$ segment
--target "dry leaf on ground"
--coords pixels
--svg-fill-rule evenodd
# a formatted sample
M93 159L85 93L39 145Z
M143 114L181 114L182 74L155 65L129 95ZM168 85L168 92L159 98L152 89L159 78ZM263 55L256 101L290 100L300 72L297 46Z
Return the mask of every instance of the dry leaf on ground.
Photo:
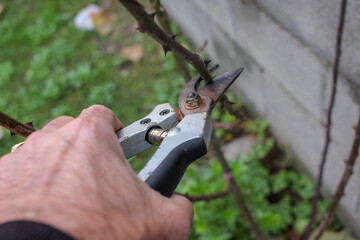
M92 21L94 25L95 30L102 35L106 35L110 33L113 30L117 20L117 16L116 14L112 12L107 10L104 10L99 13L92 16Z
M121 55L125 56L127 58L131 61L135 63L139 61L143 56L144 52L143 47L143 45L139 43L138 43L124 47L121 51Z

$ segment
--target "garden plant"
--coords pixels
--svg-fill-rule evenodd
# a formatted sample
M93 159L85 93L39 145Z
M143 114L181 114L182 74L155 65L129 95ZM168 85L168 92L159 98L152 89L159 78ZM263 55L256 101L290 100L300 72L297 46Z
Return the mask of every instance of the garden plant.
M211 63L203 52L207 42L196 50L187 50L193 48L180 33L179 29L171 22L159 0L142 1L127 0L95 2L102 6L102 12L94 19L95 31L81 31L74 26L73 19L77 12L91 2L84 0L75 1L70 4L58 0L50 1L3 0L0 15L0 124L18 134L13 136L0 129L0 156L9 152L12 145L24 140L19 134L27 135L53 118L63 115L77 116L83 108L96 104L102 104L108 107L127 125L150 112L156 104L167 102L177 106L177 98L186 81L198 73L206 83L212 81L213 76L206 70ZM342 230L343 226L333 215L343 194L357 156L360 142L360 119L355 128L355 136L338 189L330 202L320 197L321 181L330 141L332 110L336 94L337 74L346 1L342 0L333 71L333 89L328 108L324 149L319 170L319 176L315 185L307 176L293 169L288 155L277 144L272 135L266 120L253 117L250 111L230 94L222 98L219 105L212 113L214 131L209 154L190 166L176 191L188 197L194 204L195 216L190 239L267 239L271 237L282 239L319 239L325 229ZM255 138L255 143L246 155L239 155L233 160L226 159L222 146L235 138L249 136ZM140 170L152 154L153 149L128 160L136 171ZM124 50L128 47L139 52L138 58L134 58ZM111 31L104 33L101 29L110 25ZM26 125L19 122L33 122ZM147 36L156 40L160 45Z

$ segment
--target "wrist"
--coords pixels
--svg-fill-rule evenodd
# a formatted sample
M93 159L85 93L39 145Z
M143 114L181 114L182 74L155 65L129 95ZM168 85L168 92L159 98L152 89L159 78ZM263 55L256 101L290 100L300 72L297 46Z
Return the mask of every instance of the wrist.
M126 218L126 219L118 214L107 213L79 206L80 204L74 204L75 206L62 207L65 205L55 205L47 203L39 204L35 204L28 200L21 203L18 201L11 201L6 203L2 202L0 205L0 224L6 222L23 220L41 223L51 226L77 239L84 239L88 240L95 239L107 239L111 240L124 239L149 239L149 236L154 236L149 232L153 228L140 225L138 220Z

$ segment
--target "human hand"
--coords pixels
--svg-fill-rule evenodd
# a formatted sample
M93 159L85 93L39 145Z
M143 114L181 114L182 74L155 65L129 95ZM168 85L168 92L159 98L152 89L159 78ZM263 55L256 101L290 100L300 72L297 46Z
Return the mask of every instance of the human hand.
M167 198L150 188L136 176L126 159L118 142L115 132L122 127L120 121L113 115L112 111L102 106L97 105L84 110L78 118L60 117L47 124L43 129L31 134L26 140L24 144L13 153L3 156L0 160L0 223L15 220L29 220L44 223L59 229L78 239L187 239L193 217L193 209L191 203L184 197L177 195Z

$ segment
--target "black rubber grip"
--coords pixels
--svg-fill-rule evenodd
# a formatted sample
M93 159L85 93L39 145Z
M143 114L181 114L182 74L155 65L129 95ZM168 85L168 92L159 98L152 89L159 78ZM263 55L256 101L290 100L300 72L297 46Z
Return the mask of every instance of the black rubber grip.
M207 153L207 148L206 144L202 138L195 138L181 144L171 151L158 167L145 181L149 186L155 190L159 191L163 195L169 197L173 194L174 191L184 174L188 166L194 161L203 156Z

